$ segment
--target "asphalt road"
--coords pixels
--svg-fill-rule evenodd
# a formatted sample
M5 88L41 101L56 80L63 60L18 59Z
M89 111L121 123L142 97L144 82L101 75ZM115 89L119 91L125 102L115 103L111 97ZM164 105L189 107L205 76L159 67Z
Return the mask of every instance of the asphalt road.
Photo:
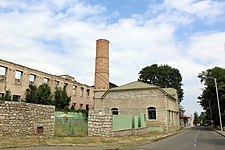
M133 150L225 150L225 138L219 134L208 127L195 127L183 132L179 134L154 142L144 145L137 147L131 149Z

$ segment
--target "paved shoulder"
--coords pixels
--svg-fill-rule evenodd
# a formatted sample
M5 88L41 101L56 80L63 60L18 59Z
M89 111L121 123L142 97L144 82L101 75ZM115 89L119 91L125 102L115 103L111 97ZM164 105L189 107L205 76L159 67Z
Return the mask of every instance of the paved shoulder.
M144 145L134 148L131 149L136 150L141 150L145 149L152 150L191 150L195 149L200 150L224 150L225 148L225 138L211 129L212 128L204 127L196 127L181 133L164 139L154 142Z

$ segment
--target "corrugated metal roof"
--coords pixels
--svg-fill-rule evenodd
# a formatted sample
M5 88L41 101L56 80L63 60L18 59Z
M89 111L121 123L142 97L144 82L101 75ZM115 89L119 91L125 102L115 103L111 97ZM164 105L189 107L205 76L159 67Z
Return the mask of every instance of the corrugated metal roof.
M157 86L145 83L139 81L135 81L130 83L114 88L108 90L110 91L114 91L127 90L142 89L147 89L158 88Z

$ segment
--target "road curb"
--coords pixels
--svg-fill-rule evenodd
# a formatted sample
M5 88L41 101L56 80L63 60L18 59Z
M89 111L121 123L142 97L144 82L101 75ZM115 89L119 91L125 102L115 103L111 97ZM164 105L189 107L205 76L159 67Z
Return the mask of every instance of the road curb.
M222 132L214 128L212 128L213 130L224 137L225 137L225 132L224 131Z
M190 129L192 127L186 127L188 128L184 128L174 132L166 134L166 135L161 136L161 138L157 138L153 141L155 141L169 137L183 132Z

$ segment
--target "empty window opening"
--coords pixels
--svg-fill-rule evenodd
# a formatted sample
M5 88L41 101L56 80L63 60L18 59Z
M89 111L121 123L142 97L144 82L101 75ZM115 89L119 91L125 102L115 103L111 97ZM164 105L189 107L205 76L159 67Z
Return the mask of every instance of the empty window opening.
M3 99L4 95L4 93L0 93L0 100Z
M0 75L6 75L6 72L7 68L5 67L0 66Z
M87 89L86 92L86 96L89 97L90 95L90 89Z
M44 78L43 82L46 84L50 83L49 82L49 79L48 78Z
M76 95L77 86L73 85L73 95Z
M37 127L37 134L43 134L44 130L45 129L41 126L39 127Z
M59 81L56 80L55 82L55 86L58 87L59 85Z
M118 108L113 108L111 109L112 115L118 115L119 113Z
M15 75L15 79L21 80L22 78L22 71L20 71L16 70Z
M169 122L171 122L170 115L170 109L168 112L168 118Z
M88 112L89 109L89 105L86 105L86 109Z
M80 96L83 97L83 93L84 89L82 86L80 89Z
M154 107L150 107L146 110L148 110L148 119L156 119L156 108Z
M29 81L31 82L35 82L36 78L36 75L32 74L30 74L29 77Z
M13 101L19 101L21 96L19 95L13 95Z
M174 116L172 111L171 116L172 114L171 118L172 122L174 121L173 118Z
M68 83L64 83L64 88L67 89L68 85Z
M83 104L80 104L80 109L83 109Z

